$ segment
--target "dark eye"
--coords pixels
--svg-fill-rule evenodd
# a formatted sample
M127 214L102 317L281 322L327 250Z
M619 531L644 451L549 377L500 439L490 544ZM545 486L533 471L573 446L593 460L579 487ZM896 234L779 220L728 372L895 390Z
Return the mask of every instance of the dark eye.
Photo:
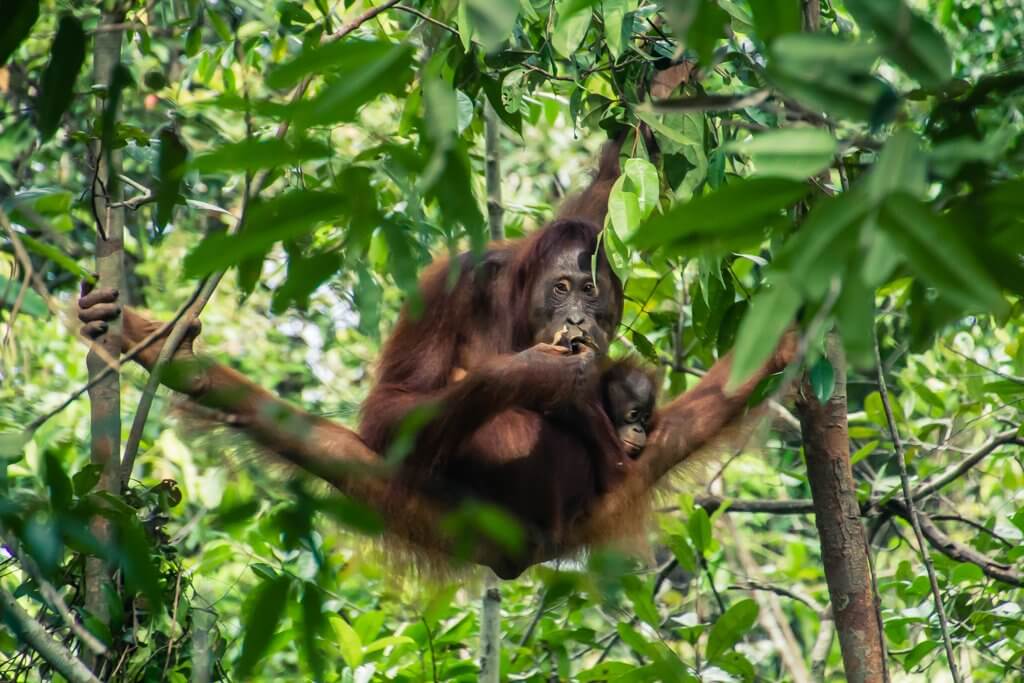
M639 417L639 412L635 409L628 411L626 418L627 422L633 423L638 421Z
M593 296L597 295L597 287L591 282L589 282L584 285L582 289L585 294Z
M567 284L563 281L559 281L554 285L553 289L555 293L560 294L566 294L569 292L569 288Z

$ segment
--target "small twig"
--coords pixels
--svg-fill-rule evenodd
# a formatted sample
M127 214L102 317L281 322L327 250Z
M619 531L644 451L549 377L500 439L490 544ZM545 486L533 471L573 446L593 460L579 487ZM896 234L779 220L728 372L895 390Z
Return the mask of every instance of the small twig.
M378 6L368 10L340 28L334 33L328 34L322 42L329 42L343 38L380 14L397 5L400 0L385 0L387 1Z
M880 351L876 326L872 325L873 342L879 391L892 441L899 470L904 502L907 509L917 542L920 555L925 566L935 604L950 673L955 683L962 683L956 660L949 631L949 627L941 592L930 555L926 546L920 518L915 506L902 444L889 398Z
M45 627L30 616L17 602L13 595L0 586L0 614L16 633L55 670L73 683L99 683L99 679L59 641L50 636Z
M408 6L399 4L394 6L394 9L412 14L427 22L445 30L455 35L459 35L459 31L455 28L446 24L415 8Z

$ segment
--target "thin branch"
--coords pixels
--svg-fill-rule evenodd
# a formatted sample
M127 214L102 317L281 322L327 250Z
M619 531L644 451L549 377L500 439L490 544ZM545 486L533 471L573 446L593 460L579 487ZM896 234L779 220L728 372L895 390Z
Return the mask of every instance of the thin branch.
M400 0L388 0L378 6L368 10L340 28L335 32L328 34L322 42L329 42L343 38L351 33L367 22L378 16L380 14L397 5Z
M212 296L224 273L222 271L202 281L191 304L183 315L175 322L161 350L155 365L149 376L133 420L132 426L121 463L121 480L124 487L130 479L146 422L156 393L164 367L183 340L190 327L200 314Z
M881 359L878 337L876 326L872 323L873 343L879 389L880 395L893 444L900 475L901 485L905 504L917 542L922 561L925 566L935 604L950 673L955 683L961 683L961 678L956 661L949 630L949 626L941 591L930 555L925 543L921 520L915 507L902 443L889 398L883 365Z
M45 628L18 605L13 595L5 589L0 588L0 614L16 633L55 670L73 683L99 683L99 679L59 641L51 637Z
M455 28L446 24L415 8L408 6L399 4L394 6L394 9L412 14L427 22L445 30L457 36L459 35L459 31Z
M79 640L97 655L105 654L107 648L77 621L57 589L45 578L32 557L24 553L17 539L4 527L0 525L0 536L7 547L25 572L36 584L41 595L50 605Z
M1002 446L1010 444L1024 447L1024 439L1016 435L1018 430L1014 429L997 435L991 440L982 446L971 455L961 461L933 480L919 485L913 492L912 497L914 501L918 501L931 495L965 474L987 456Z

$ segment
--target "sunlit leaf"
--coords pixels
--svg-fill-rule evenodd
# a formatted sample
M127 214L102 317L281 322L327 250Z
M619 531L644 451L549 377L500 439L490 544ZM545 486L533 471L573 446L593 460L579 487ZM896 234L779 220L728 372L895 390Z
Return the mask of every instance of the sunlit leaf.
M613 58L617 59L622 54L624 37L623 32L625 15L628 7L628 0L602 0L602 16L604 21L605 41Z
M46 317L49 313L45 300L32 289L30 283L22 294L23 281L13 281L0 273L0 308L6 308L12 310L16 301L21 297L19 312L37 318Z
M189 164L192 169L205 173L213 173L227 171L254 171L260 169L292 165L308 160L328 157L332 153L330 148L321 143L306 139L289 142L277 137L263 140L250 139L218 146L215 150L198 156Z
M578 0L558 0L555 5L557 17L551 37L552 47L563 57L572 58L587 32L591 23L592 11L589 4Z

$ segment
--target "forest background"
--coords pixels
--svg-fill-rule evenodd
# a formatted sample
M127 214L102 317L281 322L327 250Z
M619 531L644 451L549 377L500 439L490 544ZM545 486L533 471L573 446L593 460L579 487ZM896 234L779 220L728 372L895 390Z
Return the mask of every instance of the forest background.
M1024 8L1019 0L428 0L261 2L250 0L0 0L0 564L0 679L112 681L309 680L721 681L776 680L1024 680L1024 458L1022 454L1024 193L1022 131ZM539 228L566 194L582 187L604 140L643 124L653 130L662 154L653 160L630 133L603 240L628 296L613 355L632 354L662 368L665 398L685 390L723 351L736 346L738 372L757 366L799 310L803 402L773 406L769 432L664 496L654 532L657 563L641 567L611 553L539 568L500 586L500 619L480 619L484 579L439 584L399 578L367 550L381 520L300 477L270 467L240 438L179 419L172 395L144 391L148 376L129 364L84 396L91 374L70 314L81 280L124 278L122 299L167 319L203 315L202 348L294 402L353 426L382 341L431 257ZM854 620L831 609L829 588L862 580L873 609ZM453 519L455 532L516 536L503 516L475 509ZM124 251L97 256L97 243L124 230ZM829 443L814 442L807 427L828 422L835 430ZM113 434L125 445L108 458L93 439ZM500 659L482 656L500 639Z

